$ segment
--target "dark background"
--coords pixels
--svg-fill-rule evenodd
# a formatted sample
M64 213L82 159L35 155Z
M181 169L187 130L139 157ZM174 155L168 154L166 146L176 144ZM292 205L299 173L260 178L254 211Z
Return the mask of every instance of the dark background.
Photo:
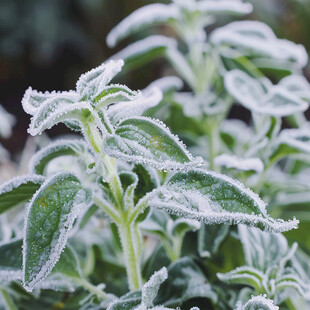
M0 141L12 154L17 154L23 149L27 136L29 117L23 110L21 106L21 99L26 89L31 86L35 89L45 91L74 89L76 81L81 74L98 65L130 42L147 34L142 32L124 42L112 50L106 46L105 39L108 32L121 20L137 8L153 2L146 0L0 0L0 102L6 110L15 115L17 122L13 129L13 137ZM309 52L310 48L310 0L251 0L255 8L249 18L263 21L270 25L280 38L286 38L295 42L304 44ZM141 89L154 79L160 76L165 63L162 59L126 76L123 82L134 89ZM66 130L62 124L49 131L49 135L58 135ZM309 64L305 71L306 77L310 77Z

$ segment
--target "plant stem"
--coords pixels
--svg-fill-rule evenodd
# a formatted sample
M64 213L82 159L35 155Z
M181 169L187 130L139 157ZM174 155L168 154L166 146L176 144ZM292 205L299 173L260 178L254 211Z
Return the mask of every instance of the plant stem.
M4 300L5 304L5 309L8 310L18 310L18 309L14 303L13 299L11 297L7 292L6 290L2 289L0 290Z
M109 296L105 292L101 290L96 286L92 284L85 279L80 279L79 283L87 290L90 292L94 293L96 296L102 300L104 300Z
M126 268L127 272L129 287L131 291L139 289L142 285L142 281L140 265L140 260L136 254L135 244L136 242L135 237L135 233L133 229L132 224L125 222L117 228L119 228L120 237L123 249Z

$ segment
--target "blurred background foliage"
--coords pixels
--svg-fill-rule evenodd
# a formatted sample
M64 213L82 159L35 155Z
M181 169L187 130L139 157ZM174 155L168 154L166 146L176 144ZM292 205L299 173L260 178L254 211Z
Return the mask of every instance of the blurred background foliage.
M17 118L13 133L13 139L4 139L0 141L11 153L16 155L23 149L27 136L27 128L30 120L21 108L21 99L25 90L29 86L39 90L65 90L75 88L74 82L82 73L99 64L128 44L126 40L114 50L109 49L104 41L109 30L130 13L137 8L153 2L166 2L170 1L124 0L0 0L0 103ZM254 10L249 19L260 20L270 25L278 36L305 45L308 51L310 50L310 0L251 0ZM140 89L146 86L156 78L162 76L166 69L164 60L158 60L131 74L120 78L132 89ZM57 135L66 131L65 126L58 126L50 131L50 135ZM131 38L130 42L146 36L146 30L142 33L138 33L135 38ZM310 79L310 68L309 63L304 74ZM162 28L162 32L174 36L170 29ZM230 20L218 20L218 24L223 24Z

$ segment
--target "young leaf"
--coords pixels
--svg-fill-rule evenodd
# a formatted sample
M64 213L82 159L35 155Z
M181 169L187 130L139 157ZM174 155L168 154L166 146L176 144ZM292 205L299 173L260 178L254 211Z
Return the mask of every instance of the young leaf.
M46 277L51 271L57 262L64 247L76 216L91 200L91 193L88 189L84 189L78 179L70 173L63 172L49 178L40 188L36 193L32 199L25 219L25 232L23 249L23 283L26 290L32 291L36 284Z
M107 114L112 124L118 124L122 119L141 115L148 109L157 105L162 99L162 95L161 91L157 88L153 88L144 92L134 100L127 102L121 102L111 106L107 109Z
M261 295L257 296L252 296L252 297L248 302L247 301L243 307L241 301L237 303L235 310L279 310L279 307L274 305L273 301L269 299L267 299L265 295Z
M0 186L0 214L4 213L12 208L21 204L29 201L45 180L45 178L41 176L35 175L25 175L27 176L17 177L6 183Z
M310 131L307 129L286 129L281 131L281 133L278 138L276 146L269 160L273 162L282 158L287 157L302 155L310 155Z
M169 307L172 306L176 306L180 305L188 300L196 297L207 298L211 299L215 304L217 301L217 296L208 282L205 276L200 268L194 261L194 260L188 257L183 257L175 262L169 266L168 271L168 280L163 283L159 290L157 298L155 300L155 304L162 304Z
M169 50L176 50L177 44L175 39L160 35L153 35L133 43L128 46L116 54L112 56L112 59L124 59L125 63L124 69L126 70L132 69L147 63L157 58L166 56Z
M232 168L244 171L254 171L258 173L262 172L264 170L264 166L262 161L258 158L241 158L233 155L227 154L224 154L217 156L214 161L215 165L222 167L228 168Z
M137 117L133 118L129 118L121 122L116 129L114 135L107 138L104 143L104 151L111 156L128 161L132 161L136 163L141 163L148 164L153 167L159 169L173 170L174 169L187 169L194 166L200 165L202 162L202 158L193 158L182 143L176 136L172 135L165 125L159 121L144 117Z
M240 103L247 108L254 112L276 116L285 116L304 111L308 108L308 104L281 86L270 86L269 89L265 90L266 87L259 81L251 77L245 73L239 70L231 70L225 76L225 86L228 92Z
M46 168L51 161L56 158L62 156L81 156L89 151L89 149L87 145L84 141L80 140L57 140L57 142L50 144L38 152L33 156L29 166L30 171L40 175L43 175Z
M244 223L262 228L269 231L281 232L296 228L298 223L296 219L288 222L273 219L267 214L266 205L257 195L237 181L223 175L213 172L200 169L193 169L185 173L181 172L176 173L161 187L153 193L149 200L149 206L162 209L180 216L198 220L208 224L223 223Z
M101 96L105 89L105 87L113 78L116 74L120 72L124 64L123 60L119 59L117 60L113 60L106 62L95 68L86 73L82 74L76 84L76 91L80 94L81 98L86 98L92 100L94 100Z
M235 269L234 270L224 274L220 273L217 273L217 277L222 281L231 284L240 284L247 285L252 287L257 291L261 291L262 285L263 287L262 282L264 279L265 275L261 271L249 266L242 266L244 267L239 267Z
M280 60L284 60L293 62L301 68L307 64L308 57L305 48L301 45L296 44L290 41L282 39L277 39L271 28L265 24L257 21L239 21L237 22L233 22L212 32L210 39L213 44L217 46L226 46L226 48L230 47L237 50L246 56Z
M280 80L279 85L281 86L290 92L294 93L296 95L303 100L307 101L309 104L310 100L310 85L306 78L304 76L294 75L290 75Z
M116 27L112 29L108 35L106 40L109 47L114 47L119 41L133 33L147 26L165 22L176 19L179 15L177 7L173 4L169 5L161 4L157 3L144 6L138 9L132 13L127 17L120 22Z
M21 272L22 262L22 239L16 240L10 240L10 242L0 244L0 281L8 281L21 280L22 276L22 270Z
M255 268L262 271L266 271L268 267L279 264L282 259L287 256L289 250L286 238L282 234L276 233L269 233L263 232L255 228L247 227L243 225L239 225L238 229L241 242L243 247L246 264Z

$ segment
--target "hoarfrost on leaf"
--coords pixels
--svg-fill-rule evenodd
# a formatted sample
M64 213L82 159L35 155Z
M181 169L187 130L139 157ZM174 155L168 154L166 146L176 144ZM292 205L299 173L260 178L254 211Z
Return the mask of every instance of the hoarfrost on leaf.
M149 206L165 210L176 215L198 220L210 224L217 224L221 223L236 224L245 223L269 231L281 232L297 228L298 221L295 219L286 222L280 219L276 220L272 218L267 214L266 205L255 193L245 187L237 181L223 175L210 171L199 169L195 169L185 172L177 172L157 190L153 192L153 194L149 199Z
M65 246L74 221L79 212L90 203L92 195L91 191L83 188L79 181L73 174L65 172L61 172L45 181L33 197L29 205L25 219L23 254L23 285L26 290L32 291L36 285L49 274L57 262Z
M235 310L279 310L279 307L275 305L271 299L267 299L266 296L267 295L260 295L256 296L252 296L252 297L249 301L244 304L246 305L242 305L242 303L240 300L237 304Z

